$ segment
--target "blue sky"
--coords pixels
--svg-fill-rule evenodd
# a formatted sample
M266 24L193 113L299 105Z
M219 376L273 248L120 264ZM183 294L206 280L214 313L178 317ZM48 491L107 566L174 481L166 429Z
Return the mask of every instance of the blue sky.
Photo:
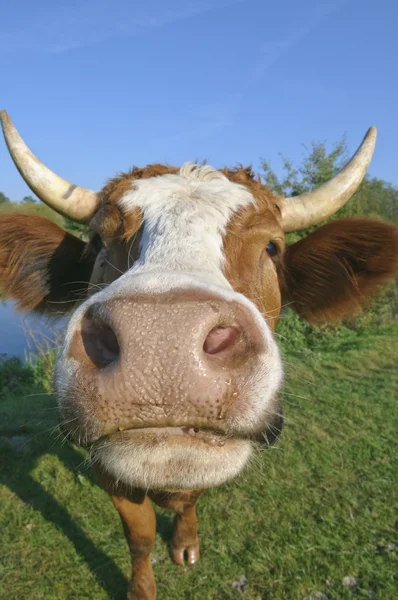
M370 173L398 185L398 2L394 0L136 0L16 0L2 6L0 28L0 108L6 108L27 143L42 161L68 181L98 190L108 177L135 164L141 165L159 161L178 165L188 160L205 159L215 166L234 165L239 162L257 167L261 156L268 158L278 172L281 166L278 151L297 161L303 154L302 144L309 145L312 140L338 141L346 131L350 151L354 151L370 125L376 125L380 133ZM28 192L0 140L0 190L17 200Z

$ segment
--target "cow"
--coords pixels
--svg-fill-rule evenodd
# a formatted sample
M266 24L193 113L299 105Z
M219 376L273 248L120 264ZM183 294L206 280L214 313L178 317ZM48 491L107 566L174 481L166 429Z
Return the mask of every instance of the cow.
M2 110L1 121L8 150L23 179L40 200L65 217L88 225L88 241L77 238L46 218L17 212L0 216L0 285L5 296L16 300L19 310L47 314L72 313L55 369L54 382L61 429L69 440L88 449L96 476L119 512L132 557L132 570L127 597L142 600L152 600L157 596L150 557L157 526L152 502L176 512L170 553L175 563L192 565L200 558L195 507L202 491L238 477L257 448L270 446L280 436L283 420L278 394L283 382L282 364L274 332L283 304L289 304L305 321L322 323L341 320L357 312L376 291L398 273L398 229L390 223L364 218L342 218L317 226L337 212L353 195L365 175L374 150L377 130L372 126L352 159L335 177L312 192L286 199L271 192L248 167L214 169L210 165L185 163L181 168L156 163L117 175L98 192L70 184L42 164L26 146L6 112ZM284 233L315 227L304 239L288 245Z

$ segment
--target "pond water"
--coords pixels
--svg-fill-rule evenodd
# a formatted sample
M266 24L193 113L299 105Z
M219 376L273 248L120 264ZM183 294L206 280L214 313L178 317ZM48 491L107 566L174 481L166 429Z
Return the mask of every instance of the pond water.
M62 331L65 326L65 322L56 321L49 318L19 313L15 310L15 305L11 302L2 303L0 299L0 354L16 355L24 359L27 353L37 351L38 346L45 344L53 345L56 337Z

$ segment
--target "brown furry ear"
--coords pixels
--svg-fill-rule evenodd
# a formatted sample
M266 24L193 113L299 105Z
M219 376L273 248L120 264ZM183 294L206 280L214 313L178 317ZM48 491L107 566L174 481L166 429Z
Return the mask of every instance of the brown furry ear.
M0 292L7 298L17 299L17 307L21 310L58 314L70 310L74 305L74 301L84 296L93 267L95 256L83 256L86 243L66 232L55 223L43 217L19 213L0 214Z
M394 225L374 220L353 218L336 220L316 230L305 238L287 248L285 262L286 268L284 288L288 300L299 315L310 322L329 321L337 321L355 314L380 287L398 274L398 230Z

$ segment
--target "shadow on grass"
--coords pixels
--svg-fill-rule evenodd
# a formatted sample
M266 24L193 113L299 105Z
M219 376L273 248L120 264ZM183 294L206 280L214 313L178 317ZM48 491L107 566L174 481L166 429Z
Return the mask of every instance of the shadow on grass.
M127 594L127 581L123 573L113 560L100 549L96 547L94 543L74 521L65 508L31 476L42 454L50 454L57 457L71 472L76 473L82 462L82 455L69 444L54 443L54 437L49 436L47 426L56 425L55 414L50 418L45 418L45 422L41 421L40 426L18 426L11 428L10 415L0 407L2 425L6 425L0 429L0 482L6 486L25 503L31 506L34 510L39 511L46 520L54 524L70 541L74 546L77 553L84 561L98 582L112 600L125 599ZM91 472L87 471L85 475L93 484L98 485ZM19 416L24 412L22 406ZM123 536L120 543L125 543ZM23 441L26 437L25 448ZM23 443L18 445L18 440Z
M172 538L173 532L173 519L159 512L159 509L156 510L157 527L157 531L164 542L169 546Z

